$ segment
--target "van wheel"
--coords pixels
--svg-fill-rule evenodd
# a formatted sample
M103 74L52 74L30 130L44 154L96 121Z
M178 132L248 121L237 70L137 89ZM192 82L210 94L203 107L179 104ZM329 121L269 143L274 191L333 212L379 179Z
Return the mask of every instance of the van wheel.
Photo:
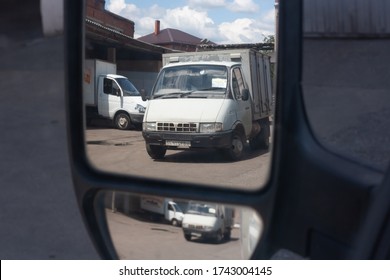
M176 227L180 225L179 224L177 220L176 219L172 219L171 224L171 225Z
M115 124L116 128L123 130L128 130L130 127L131 123L129 115L126 113L118 113L115 117Z
M228 156L231 160L236 161L240 159L242 157L244 148L244 143L242 135L236 131L234 133L233 131L231 146L227 151Z
M229 240L231 239L231 229L228 229L224 234L224 240L228 241Z
M221 230L219 230L216 235L215 240L215 241L217 244L221 243L224 238L224 236Z
M147 152L152 159L163 159L166 153L166 148L162 146L154 145L152 145L146 144L146 148Z
M185 239L188 241L192 240L191 239L191 234L184 234Z

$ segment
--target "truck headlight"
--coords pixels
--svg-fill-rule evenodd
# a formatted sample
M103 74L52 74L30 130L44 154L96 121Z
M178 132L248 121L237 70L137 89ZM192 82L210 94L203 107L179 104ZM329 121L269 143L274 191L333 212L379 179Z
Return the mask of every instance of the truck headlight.
M157 127L156 122L144 122L143 125L143 130L146 131L157 131Z
M136 111L137 109L139 113L145 113L146 108L143 106L139 104L137 104L135 108Z
M200 133L212 133L222 131L222 123L200 123Z

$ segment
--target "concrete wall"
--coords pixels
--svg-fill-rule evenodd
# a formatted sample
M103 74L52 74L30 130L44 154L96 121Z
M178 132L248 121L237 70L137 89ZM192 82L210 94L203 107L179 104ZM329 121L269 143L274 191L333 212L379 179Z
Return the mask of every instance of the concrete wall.
M319 37L350 37L365 36L369 37L376 36L390 36L390 17L388 16L390 12L390 1L386 0L342 0L304 0L304 31L306 36Z
M64 17L63 0L41 0L40 5L43 31L46 36L54 35L59 34L63 32L63 23Z
M97 1L95 0L87 0L86 16L94 19L101 23L106 25L111 28L115 29L131 37L135 36L134 35L134 22L112 13L104 9L104 5L105 1L101 0ZM40 0L40 4L43 30L46 36L55 35L63 32L64 9L64 5L63 0Z

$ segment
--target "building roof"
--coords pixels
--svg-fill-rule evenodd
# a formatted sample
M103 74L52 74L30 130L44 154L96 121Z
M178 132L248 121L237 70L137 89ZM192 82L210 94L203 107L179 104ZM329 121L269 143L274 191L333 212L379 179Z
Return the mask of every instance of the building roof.
M155 45L145 42L140 41L129 36L113 28L107 27L100 23L86 17L86 32L87 37L92 39L95 41L99 41L106 44L111 46L122 47L129 49L158 54L174 52L174 50Z
M175 44L175 43L193 45L197 45L201 43L202 39L182 31L175 29L169 28L158 31L156 36L156 32L143 36L138 38L138 40L152 44L158 45Z

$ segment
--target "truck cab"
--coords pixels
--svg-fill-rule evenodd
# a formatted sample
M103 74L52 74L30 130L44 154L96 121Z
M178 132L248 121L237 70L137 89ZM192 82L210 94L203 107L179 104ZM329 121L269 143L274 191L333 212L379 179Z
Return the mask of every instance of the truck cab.
M141 100L141 94L135 87L126 77L114 74L109 74L105 75L98 76L98 109L99 115L107 117L114 120L116 127L120 129L127 129L130 123L136 125L142 123L146 105L144 101Z
M234 224L233 217L233 209L217 204L210 203L190 202L187 210L183 217L182 227L185 239L189 242L192 237L209 238L214 239L217 244L225 240L229 240L231 236L231 231Z
M153 196L142 196L140 202L140 206L141 210L145 211L158 220L162 220L163 219L168 222L174 226L181 226L184 214L183 211L178 204L169 198L165 198Z

